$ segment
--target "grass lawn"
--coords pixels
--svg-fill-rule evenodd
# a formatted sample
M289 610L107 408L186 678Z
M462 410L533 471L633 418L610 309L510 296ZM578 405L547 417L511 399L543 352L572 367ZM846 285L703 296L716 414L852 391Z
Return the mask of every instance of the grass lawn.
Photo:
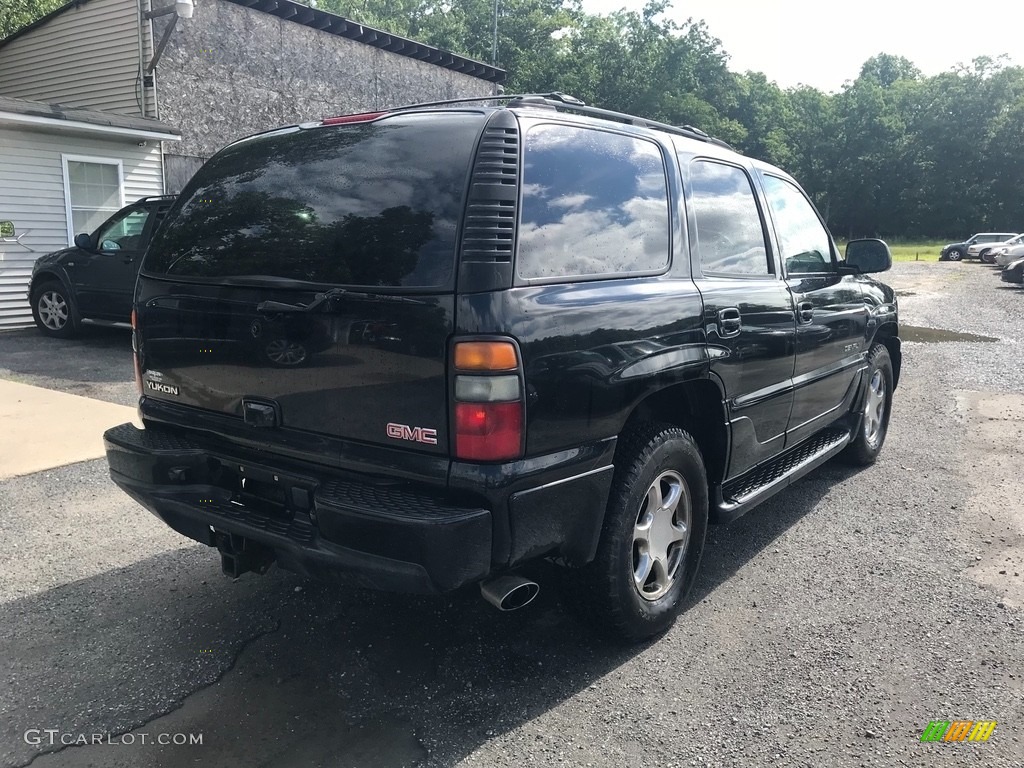
M937 261L941 250L946 243L947 242L927 242L889 243L894 261Z
M938 261L939 254L946 241L928 241L914 242L888 241L894 262L905 261ZM845 249L845 241L837 241L841 255Z

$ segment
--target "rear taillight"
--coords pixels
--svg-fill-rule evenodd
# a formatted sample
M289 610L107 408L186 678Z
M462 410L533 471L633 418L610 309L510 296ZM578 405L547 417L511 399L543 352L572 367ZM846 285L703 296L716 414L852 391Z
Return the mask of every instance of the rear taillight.
M133 353L135 381L138 393L143 394L139 349L138 322L137 311L133 308L131 315L132 339L132 347Z
M524 405L521 369L517 348L513 343L506 341L469 341L455 343L453 352L454 382L454 454L457 459L473 461L498 461L519 458L523 452Z

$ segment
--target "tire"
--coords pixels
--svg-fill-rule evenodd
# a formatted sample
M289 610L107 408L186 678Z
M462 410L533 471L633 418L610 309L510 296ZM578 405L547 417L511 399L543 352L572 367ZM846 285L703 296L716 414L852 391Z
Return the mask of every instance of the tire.
M59 338L71 338L78 334L79 319L74 303L64 285L56 280L49 280L37 286L32 292L31 304L33 317L36 325L46 335Z
M592 563L569 574L574 588L574 603L597 628L619 642L636 643L668 631L682 610L697 575L703 550L708 518L708 489L703 457L691 435L675 426L647 424L620 438L616 466L597 555Z
M840 455L845 462L855 466L867 466L874 463L883 446L887 434L891 410L893 387L893 371L889 353L883 344L874 344L868 355L867 389L861 413L858 421L854 439Z
M947 255L948 260L955 261L959 261L963 258L964 254L962 250L958 248L954 248L949 251Z
M991 252L991 250L985 250L979 253L979 257L982 262L986 264L994 264L994 257Z

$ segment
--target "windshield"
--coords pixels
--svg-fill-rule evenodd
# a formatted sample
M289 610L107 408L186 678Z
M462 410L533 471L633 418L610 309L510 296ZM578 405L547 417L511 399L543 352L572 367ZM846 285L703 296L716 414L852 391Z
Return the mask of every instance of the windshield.
M151 274L213 279L254 277L361 286L439 287L451 282L457 235L472 154L484 117L477 112L422 115L400 115L370 123L278 131L233 144L219 153L196 174L150 247L143 269Z

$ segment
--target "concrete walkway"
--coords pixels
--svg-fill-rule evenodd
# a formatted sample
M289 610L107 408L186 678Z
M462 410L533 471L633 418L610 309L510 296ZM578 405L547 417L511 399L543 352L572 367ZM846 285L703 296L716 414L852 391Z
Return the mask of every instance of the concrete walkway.
M137 418L134 408L11 381L0 379L0 480L104 456L102 434L108 428Z

